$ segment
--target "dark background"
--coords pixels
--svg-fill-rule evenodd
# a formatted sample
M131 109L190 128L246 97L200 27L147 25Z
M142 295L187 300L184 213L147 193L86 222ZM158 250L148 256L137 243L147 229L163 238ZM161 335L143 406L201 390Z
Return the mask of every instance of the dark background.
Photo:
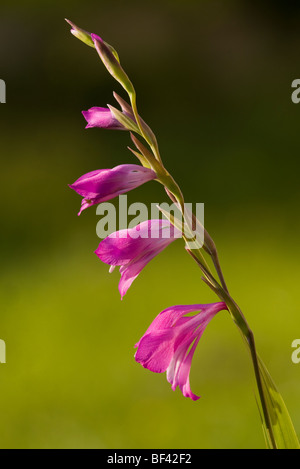
M258 347L282 393L299 434L300 428L298 397L300 370L291 360L291 342L300 335L299 300L299 140L300 106L291 102L291 82L300 76L300 2L216 1L54 1L0 2L0 76L7 84L7 103L0 106L1 184L1 254L2 258L0 336L7 344L7 364L0 366L1 447L210 448L265 447L253 394L253 380L250 362L236 329L224 312L212 322L198 347L191 373L192 390L204 397L196 404L171 391L164 377L143 370L133 359L134 345L157 313L172 304L215 302L215 298L200 281L200 274L177 242L146 268L121 303L117 289L118 273L111 276L93 253L99 241L94 230L98 219L93 208L77 217L80 198L66 186L90 170L135 162L128 150L129 138L126 133L87 129L80 110L113 103L112 90L126 98L124 91L105 70L94 50L72 37L65 16L88 31L97 33L118 50L122 63L137 89L139 111L157 134L164 163L180 185L188 202L205 202L205 226L216 240L230 291L243 310L254 331ZM161 202L167 200L161 187L150 183L128 194L129 202Z

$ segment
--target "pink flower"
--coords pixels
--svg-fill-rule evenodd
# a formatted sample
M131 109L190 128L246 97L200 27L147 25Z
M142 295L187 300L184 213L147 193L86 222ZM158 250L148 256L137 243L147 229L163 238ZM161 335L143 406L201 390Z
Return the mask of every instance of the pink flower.
M93 107L86 111L82 111L82 113L87 122L86 128L98 127L101 128L117 130L126 130L124 126L115 118L109 108L97 107Z
M135 356L135 360L143 366L153 372L160 373L167 372L167 380L172 386L173 392L178 385L184 396L196 400L200 398L191 392L189 377L192 359L197 345L206 327L210 321L219 311L227 309L226 303L221 302L217 303L204 305L198 304L173 306L163 311L156 317L140 340L135 346L137 349ZM199 311L195 316L184 316L194 311Z
M139 165L129 164L118 166L112 169L103 169L90 172L82 176L72 184L68 186L80 194L83 198L80 211L78 214L79 216L83 210L91 206L111 199L119 195L127 192L147 182L156 178L156 173L152 170Z
M158 220L154 219L143 222L133 228L118 231L111 234L102 241L100 243L95 253L104 263L111 265L110 273L116 266L120 266L120 270L121 278L119 284L119 289L122 299L132 283L146 265L158 254L177 238L181 237L181 233L167 220Z

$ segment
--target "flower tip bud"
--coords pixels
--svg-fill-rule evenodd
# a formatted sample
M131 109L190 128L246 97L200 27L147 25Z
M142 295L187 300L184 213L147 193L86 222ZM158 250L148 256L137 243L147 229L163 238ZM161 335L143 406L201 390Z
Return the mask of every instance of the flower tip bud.
M89 111L81 111L82 114L87 123L87 126L86 124L85 129L87 129L93 127L89 122Z
M103 43L104 42L101 37L93 33L92 32L91 37L94 43L99 41L99 42Z
M80 29L78 28L77 27L72 21L71 21L66 18L65 19L65 20L71 27L72 28L70 32L75 35L76 31Z
M77 38L83 42L87 45L94 48L95 47L90 33L77 26L71 21L65 18L65 20L71 27L72 28L70 32Z
M76 30L72 29L70 30L72 31L70 31L73 36L80 40L80 36L78 32Z

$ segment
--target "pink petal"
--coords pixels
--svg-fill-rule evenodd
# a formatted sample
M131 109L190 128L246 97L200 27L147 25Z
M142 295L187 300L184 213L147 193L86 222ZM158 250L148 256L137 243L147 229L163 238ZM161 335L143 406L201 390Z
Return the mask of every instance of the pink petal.
M167 373L167 380L171 383L173 392L178 385L182 393L185 397L189 397L193 400L199 399L199 397L192 393L190 386L189 377L191 366L192 359L197 345L201 337L201 335L194 340L195 337L191 337L190 340L186 340L177 351L174 355L172 360L168 368ZM188 354L188 349L191 344L195 340Z
M200 399L197 395L193 394L191 390L189 378L192 360L197 345L206 327L212 318L220 311L228 308L224 302L220 302L206 305L200 304L174 306L163 311L156 317L138 343L134 346L138 348L136 355L136 359L145 367L153 371L167 371L167 379L171 384L172 390L179 386L183 395L194 400ZM194 316L184 316L188 313L201 310Z
M82 176L69 186L85 199L89 200L88 204L81 208L81 211L91 205L97 204L111 199L119 195L127 192L147 182L156 178L156 173L150 169L137 165L130 164L126 165L121 165L111 169L103 169L90 172Z
M134 260L139 256L151 251L156 251L159 249L163 249L176 238L162 239L161 236L162 229L171 224L166 220L148 220L132 228L118 231L111 234L102 241L100 243L96 251L97 256L105 263L113 265L125 265Z
M164 248L162 246L161 249L147 253L132 261L131 262L120 267L120 271L121 277L119 284L119 290L122 300L126 293L133 282L146 265Z
M148 220L131 229L118 231L110 235L101 242L95 252L98 257L104 262L111 265L120 265L120 271L121 277L119 285L119 289L122 299L134 280L145 266L158 254L171 243L179 233L173 226L170 234L174 237L165 238L161 237L165 234L165 229L172 225L166 220Z
M125 129L115 118L111 112L110 109L101 107L93 107L86 111L82 111L82 113L87 122L86 128L90 128L95 127L110 129Z
M138 350L135 355L135 360L143 366L153 372L160 373L165 372L171 362L174 351L172 345L174 341L175 331L171 329L144 335L139 344Z
M176 305L168 308L159 313L160 314L156 317L147 330L146 333L150 333L152 331L158 330L166 328L171 327L176 323L177 324L179 319L186 314L198 311L202 311L202 317L204 317L206 311L209 306L214 307L215 304L210 305L196 304L191 305ZM190 317L184 318L185 322L190 320Z

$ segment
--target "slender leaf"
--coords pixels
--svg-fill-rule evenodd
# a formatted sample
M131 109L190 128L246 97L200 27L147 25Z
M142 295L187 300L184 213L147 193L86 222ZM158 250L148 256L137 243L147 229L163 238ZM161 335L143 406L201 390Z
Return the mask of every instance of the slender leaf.
M276 443L277 449L300 449L299 441L289 414L285 404L278 390L262 360L258 356L260 371L262 378L262 382L267 405L272 427L273 435ZM264 433L268 433L263 418Z

